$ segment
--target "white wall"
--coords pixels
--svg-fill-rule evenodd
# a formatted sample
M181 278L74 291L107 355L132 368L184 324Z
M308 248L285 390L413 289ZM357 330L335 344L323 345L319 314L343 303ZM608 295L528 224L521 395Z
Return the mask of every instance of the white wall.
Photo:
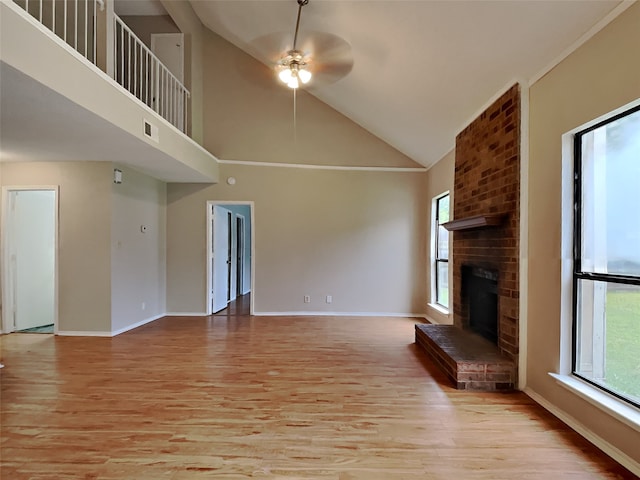
M166 184L121 165L114 165L123 172L122 184L112 184L111 251L111 328L115 333L164 314L166 310L165 298L166 256L165 242L166 234Z

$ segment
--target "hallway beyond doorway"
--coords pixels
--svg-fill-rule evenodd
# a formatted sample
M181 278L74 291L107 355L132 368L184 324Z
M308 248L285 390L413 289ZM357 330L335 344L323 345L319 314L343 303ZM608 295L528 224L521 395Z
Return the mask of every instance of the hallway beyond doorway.
M250 314L251 293L247 293L247 294L236 297L236 299L229 302L226 308L212 315L212 316L216 317L237 316L249 316Z

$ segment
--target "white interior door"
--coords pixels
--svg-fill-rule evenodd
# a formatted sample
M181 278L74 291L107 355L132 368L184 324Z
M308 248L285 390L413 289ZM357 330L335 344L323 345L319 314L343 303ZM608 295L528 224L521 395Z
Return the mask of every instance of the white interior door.
M178 80L184 84L184 34L180 33L163 33L161 34L151 34L151 50Z
M184 35L181 33L164 33L160 34L151 34L151 50L157 56L160 61L177 79L180 83L184 85ZM154 82L154 89L159 89L153 95L156 102L154 108L157 111L173 117L172 123L179 129L184 131L184 127L186 107L183 103L182 88L169 79L167 75L161 74Z
M55 280L56 192L52 190L18 190L9 192L9 209L7 223L9 270L9 291L11 296L8 306L13 317L12 328L18 331L55 323Z
M229 296L229 284L230 280L229 269L229 252L230 248L229 237L230 236L228 219L231 212L227 209L216 204L213 208L213 232L212 236L213 252L213 264L212 287L213 294L212 311L215 313L227 307Z

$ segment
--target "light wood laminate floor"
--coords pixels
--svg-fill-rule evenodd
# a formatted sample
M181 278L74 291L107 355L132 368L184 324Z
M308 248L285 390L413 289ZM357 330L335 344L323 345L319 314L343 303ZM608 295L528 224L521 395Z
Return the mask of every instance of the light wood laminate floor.
M334 480L493 479L587 479L636 478L521 393L473 393L456 391L413 344L415 320L396 318L229 317L165 318L114 338L55 337L51 335L15 334L2 337L1 479L136 479L330 479Z

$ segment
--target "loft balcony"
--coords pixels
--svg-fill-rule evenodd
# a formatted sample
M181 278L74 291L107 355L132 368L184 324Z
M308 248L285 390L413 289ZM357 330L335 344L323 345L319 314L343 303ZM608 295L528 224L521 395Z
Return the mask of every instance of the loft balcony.
M114 11L112 0L0 0L0 30L2 47L0 51L1 135L1 161L99 160L123 163L151 176L169 182L213 183L218 179L218 160L190 137L193 120L190 107L192 100L189 90Z

